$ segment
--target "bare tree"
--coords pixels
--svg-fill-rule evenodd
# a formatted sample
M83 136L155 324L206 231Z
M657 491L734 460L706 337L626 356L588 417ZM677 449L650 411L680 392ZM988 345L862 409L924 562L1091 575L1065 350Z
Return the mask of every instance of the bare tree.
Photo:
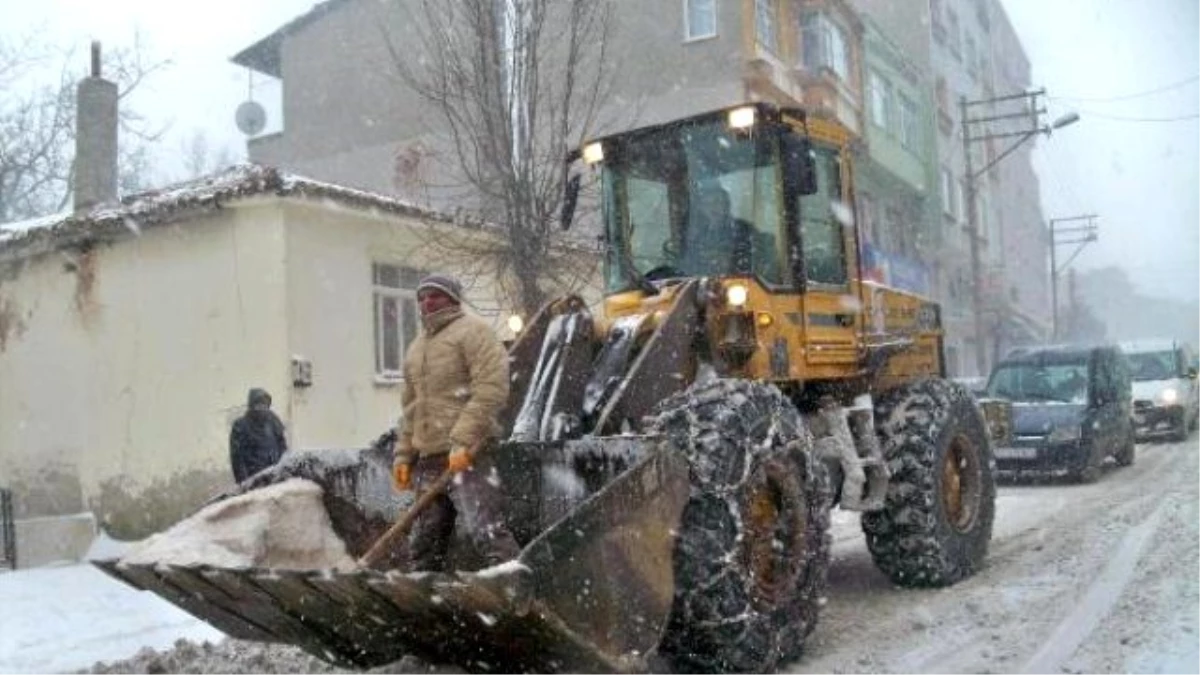
M397 156L397 176L426 195L431 188L459 192L455 201L484 222L499 228L498 237L446 236L445 227L429 238L430 244L462 268L493 276L511 303L528 315L543 304L549 288L576 288L581 268L594 269L594 258L560 232L558 218L566 176L564 158L596 125L600 105L611 86L606 46L612 20L610 2L598 0L407 0L412 11L399 22L416 36L416 44L391 34L384 35L402 81L433 109L443 148L413 147ZM439 168L432 177L417 167L427 155L438 161Z
M210 145L207 134L202 129L195 129L189 140L180 143L180 150L185 173L184 180L195 178L227 167L235 163L235 156L228 146L222 145L214 149Z
M86 73L87 61L74 49L63 49L44 44L31 37L9 42L0 37L0 223L43 215L63 210L71 198L76 114L75 93L78 80ZM123 105L119 113L121 140L119 152L119 185L124 190L143 189L148 173L148 146L160 138L166 129L156 129L134 111ZM118 83L119 101L124 99L155 72L168 65L168 61L147 61L140 37L135 36L133 45L108 51L104 56L104 77Z

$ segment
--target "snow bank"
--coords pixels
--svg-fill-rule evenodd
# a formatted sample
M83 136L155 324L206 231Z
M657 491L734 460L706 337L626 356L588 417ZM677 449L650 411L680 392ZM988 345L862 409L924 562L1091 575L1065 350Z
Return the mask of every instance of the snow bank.
M181 638L196 642L224 640L221 632L153 594L139 591L110 577L92 566L75 564L63 567L27 568L0 575L0 673L65 673L87 668L96 662L126 658L142 648L167 649ZM156 672L202 672L194 670ZM125 672L155 672L147 670Z
M323 491L317 483L302 479L290 479L283 482L258 489L212 504L167 530L138 543L122 558L122 562L141 564L210 565L230 568L333 569L349 571L357 567L356 561L347 553L344 542L335 533L322 499Z
M158 652L146 649L126 661L111 663L98 663L85 673L89 675L145 675L165 673L179 673L213 675L240 675L246 673L261 675L463 675L463 670L445 665L441 667L419 661L412 657L404 657L400 662L368 670L344 670L307 655L294 647L243 642L236 640L227 640L217 644L197 644L181 639L172 650Z

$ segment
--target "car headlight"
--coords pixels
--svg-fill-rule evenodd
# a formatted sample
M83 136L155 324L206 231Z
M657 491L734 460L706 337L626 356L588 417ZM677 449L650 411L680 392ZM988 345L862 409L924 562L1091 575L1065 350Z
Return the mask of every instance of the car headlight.
M1055 427L1048 436L1048 442L1055 443L1074 441L1081 439L1081 426L1078 424L1072 424Z
M748 299L748 291L747 287L741 284L732 284L726 290L726 299L729 305L736 307L740 307L745 305Z
M1166 405L1172 405L1178 401L1178 391L1174 388L1167 387L1159 393L1159 400Z

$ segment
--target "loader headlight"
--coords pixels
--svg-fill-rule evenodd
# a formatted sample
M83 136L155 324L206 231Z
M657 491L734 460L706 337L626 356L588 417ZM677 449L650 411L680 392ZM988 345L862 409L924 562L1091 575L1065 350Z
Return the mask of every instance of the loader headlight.
M1172 405L1178 401L1178 392L1174 387L1169 387L1162 390L1159 395L1159 398L1162 404L1167 405Z
M523 318L517 314L512 314L507 320L507 326L514 334L518 334L523 330L524 324Z
M729 305L733 307L741 307L745 305L748 299L748 290L746 286L741 284L732 284L726 290L726 300Z
M1053 443L1076 441L1081 438L1081 426L1078 424L1068 424L1055 427L1048 436L1048 442Z

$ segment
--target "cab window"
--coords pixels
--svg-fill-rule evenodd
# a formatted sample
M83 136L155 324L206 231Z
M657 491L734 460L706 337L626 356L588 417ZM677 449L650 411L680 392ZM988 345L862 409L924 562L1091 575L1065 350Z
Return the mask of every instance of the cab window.
M799 204L801 244L807 280L818 284L844 285L847 281L847 264L842 224L835 214L835 208L841 204L841 185L840 162L836 149L815 146L813 152L819 188L818 193L800 197Z

